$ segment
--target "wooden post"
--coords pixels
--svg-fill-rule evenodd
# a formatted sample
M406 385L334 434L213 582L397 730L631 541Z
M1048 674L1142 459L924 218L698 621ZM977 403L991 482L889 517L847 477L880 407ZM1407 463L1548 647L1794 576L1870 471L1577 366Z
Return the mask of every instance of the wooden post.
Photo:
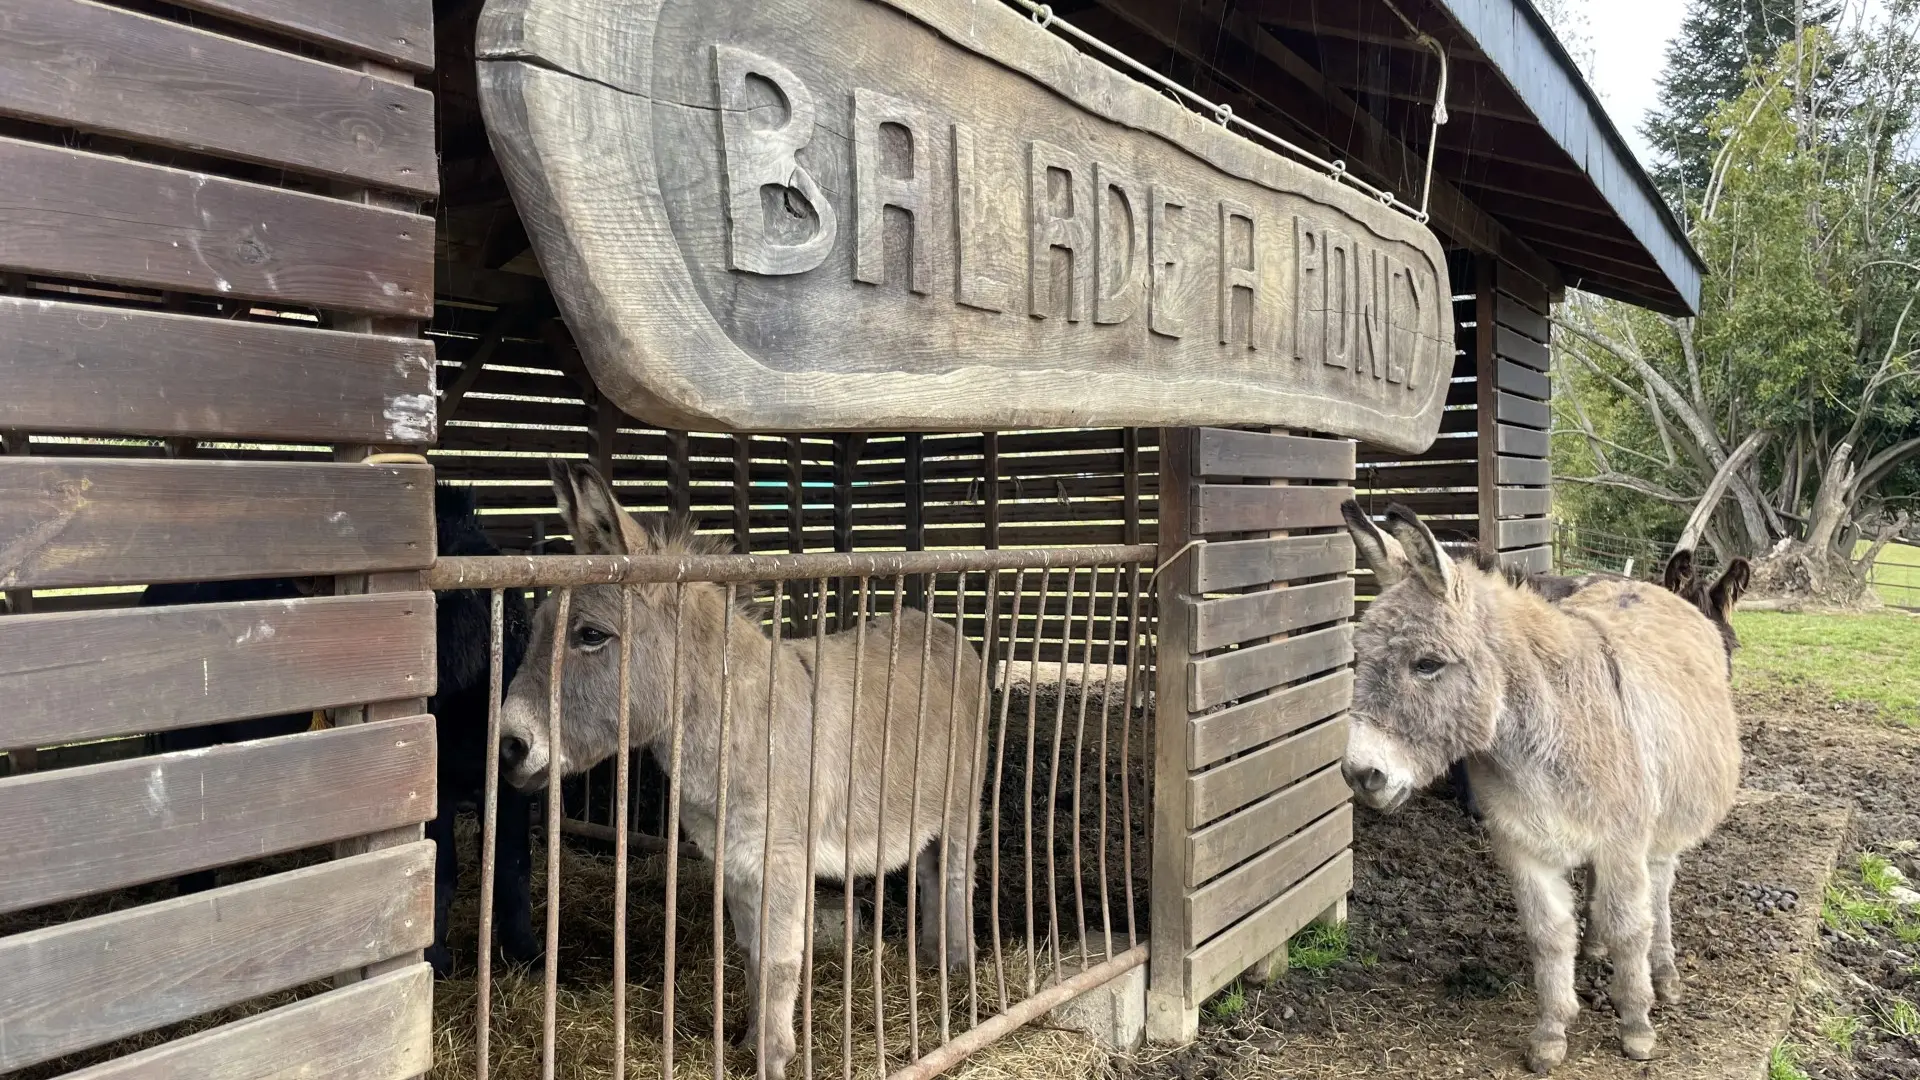
M751 554L753 550L751 529L752 491L751 465L752 461L751 436L744 434L734 435L735 449L732 474L733 498L733 527L736 550L742 554Z
M991 550L1000 548L1000 492L999 437L998 432L985 432L985 439L983 468L985 485L985 534L984 547Z
M906 525L905 549L910 550L923 550L925 546L925 495L924 436L919 433L909 433L905 435L904 458ZM904 603L925 610L927 603L925 576L915 575L908 579Z
M1474 364L1477 413L1477 444L1478 550L1488 558L1496 557L1499 549L1498 404L1497 362L1494 357L1495 337L1495 265L1492 259L1477 254L1472 261L1473 268L1475 325L1472 358Z
M38 767L37 747L15 747L7 750L11 775L35 771ZM20 431L0 432L0 449L8 456L24 456L30 454L30 442L27 433ZM5 597L9 613L19 615L33 613L33 597L31 589L6 590Z
M691 510L689 444L688 433L683 430L668 429L666 435L669 445L669 453L667 462L668 482L668 505L670 513L676 516L687 515Z
M791 553L800 554L806 551L805 529L804 446L802 438L797 434L787 436L788 506L788 546ZM795 581L789 583L787 590L790 631L798 639L810 633L808 613L812 588L811 583Z
M1184 910L1189 837L1187 748L1189 663L1194 604L1190 554L1156 578L1157 639L1152 782L1151 908L1150 945L1147 1036L1152 1042L1177 1045L1192 1041L1198 1034L1199 1002L1188 1001ZM1159 551L1170 557L1192 539L1192 493L1196 428L1165 428L1160 433Z

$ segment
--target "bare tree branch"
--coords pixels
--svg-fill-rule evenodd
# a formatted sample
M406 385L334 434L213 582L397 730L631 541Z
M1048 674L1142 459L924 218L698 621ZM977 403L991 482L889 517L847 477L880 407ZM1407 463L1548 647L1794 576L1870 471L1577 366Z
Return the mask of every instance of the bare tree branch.
M1763 429L1751 433L1716 472L1688 519L1676 546L1682 548L1695 547L1736 472L1743 467L1771 437L1771 431Z

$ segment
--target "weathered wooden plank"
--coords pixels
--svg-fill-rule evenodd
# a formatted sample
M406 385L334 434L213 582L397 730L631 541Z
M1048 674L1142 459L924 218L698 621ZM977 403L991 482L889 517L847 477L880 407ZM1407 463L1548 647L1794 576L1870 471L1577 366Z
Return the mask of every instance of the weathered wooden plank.
M1525 367L1503 357L1498 360L1497 371L1497 385L1500 390L1507 391L1543 401L1550 397L1550 379L1544 372Z
M1352 660L1351 625L1341 625L1190 662L1188 709L1197 711L1346 664Z
M366 335L13 297L0 297L0 428L26 428L45 433L99 433L421 445L433 441L436 426L434 344L428 339Z
M1551 543L1554 523L1543 517L1502 520L1498 522L1498 547L1503 550L1527 547L1535 547Z
M1229 873L1199 889L1186 899L1186 913L1190 947L1199 945L1230 924L1283 893L1312 870L1324 864L1352 843L1352 803L1343 802L1297 833Z
M1193 650L1203 652L1341 619L1352 614L1352 578L1344 577L1333 580L1203 601L1194 608Z
M0 266L18 270L303 306L420 318L432 315L434 221L426 216L30 142L0 137L0 175L7 177L7 199L0 203Z
M1551 482L1551 463L1547 459L1510 457L1500 454L1498 458L1497 483L1502 486L1516 485L1545 486Z
M1229 756L1279 738L1345 710L1351 702L1353 678L1351 669L1341 669L1314 680L1287 687L1191 720L1188 739L1188 762L1191 769L1203 769Z
M386 61L413 71L432 71L435 63L432 0L184 0L181 6L211 12L307 41L328 45L347 53Z
M1496 352L1500 357L1514 361L1536 372L1545 372L1550 368L1551 359L1549 347L1504 326L1496 326Z
M1495 419L1501 423L1519 424L1528 427L1545 429L1550 426L1550 406L1544 401L1538 401L1503 392L1496 395Z
M353 70L87 0L13 0L0 17L0 113L249 161L431 197L438 191L433 95L423 88L367 77Z
M1521 488L1503 487L1498 489L1498 516L1503 517L1544 516L1551 510L1552 493L1550 488Z
M1548 287L1504 261L1496 265L1498 291L1507 295L1533 311L1544 314L1550 310L1552 300Z
M1239 587L1343 573L1353 569L1354 551L1350 537L1341 533L1332 534L1211 543L1193 552L1192 590L1196 593L1216 592Z
M423 841L0 939L0 966L9 976L0 986L0 1069L13 1069L145 1031L423 947L432 939L433 844Z
M1186 717L1179 707L1189 695L1192 617L1189 613L1197 598L1176 576L1163 591L1157 611L1159 624L1155 687L1159 721L1153 726L1152 771L1155 795L1148 810L1151 816L1150 909L1179 913L1188 887L1182 873L1190 835L1183 803L1188 791L1187 737L1181 723ZM1192 539L1190 498L1195 490L1194 459L1196 434L1192 428L1175 428L1162 431L1161 499L1163 510L1157 525L1157 542L1161 551L1177 551ZM1190 1040L1197 1029L1199 1001L1186 994L1183 972L1171 964L1149 968L1147 1025L1154 1038L1170 1041ZM1184 953L1186 936L1177 916L1150 921L1148 942L1155 955L1176 956Z
M423 716L8 778L0 781L0 819L10 824L0 835L0 913L423 821L435 813L434 731L432 718Z
M1315 438L1220 428L1201 428L1198 437L1196 475L1210 477L1284 478L1302 480L1352 480L1355 467L1355 447L1351 440Z
M33 615L0 620L0 699L11 703L0 715L0 746L50 745L431 694L436 677L434 597L429 593L398 593Z
M1291 936L1337 903L1351 889L1353 861L1352 851L1344 850L1297 884L1230 929L1193 951L1187 958L1189 992L1198 1000L1206 998L1257 961L1286 943Z
M1409 453L1372 449L1362 449L1358 456L1357 470L1362 484L1369 484L1379 468L1402 464L1454 461L1472 461L1477 459L1479 442L1477 436L1439 438L1423 452ZM1472 413L1466 413L1467 420L1475 419ZM1448 412L1447 416L1459 415Z
M1529 573L1547 573L1553 568L1552 550L1549 546L1500 552L1499 561L1502 567L1517 567Z
M1497 294L1495 304L1496 319L1499 325L1512 329L1537 342L1549 341L1551 337L1551 324L1547 316L1534 310L1509 295Z
M1474 461L1448 464L1389 466L1369 466L1361 471L1361 481L1369 490L1382 492L1426 488L1475 487L1478 481L1477 467Z
M1353 488L1292 486L1282 487L1198 484L1193 510L1193 532L1200 535L1265 530L1300 529L1337 526L1341 523L1339 505L1352 496Z
M1344 715L1292 735L1229 762L1189 777L1188 825L1195 829L1286 787L1301 778L1341 759L1346 747L1348 724Z
M11 457L0 459L0 587L52 587L314 575L426 567L433 557L432 479L430 467L402 464L240 462Z
M1550 437L1546 431L1503 424L1498 424L1497 429L1497 453L1504 455L1540 458L1550 456Z
M1314 820L1350 799L1350 792L1337 763L1329 765L1296 784L1263 799L1240 812L1191 833L1185 868L1188 888L1196 888L1271 846L1275 841L1296 831L1302 823Z
M66 1075L62 1080L303 1080L322 1076L330 1080L401 1080L426 1074L432 1063L432 969L424 963L379 975L361 982Z

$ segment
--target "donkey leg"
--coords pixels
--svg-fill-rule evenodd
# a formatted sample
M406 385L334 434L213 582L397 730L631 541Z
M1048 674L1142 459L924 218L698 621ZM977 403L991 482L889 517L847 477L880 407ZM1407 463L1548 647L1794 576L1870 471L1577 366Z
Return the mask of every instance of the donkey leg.
M530 835L533 799L503 784L499 793L496 820L496 870L494 890L494 913L497 937L505 957L516 964L534 964L544 953L544 942L533 930L530 885L532 862Z
M797 859L777 859L771 881L729 881L728 908L734 915L737 929L748 954L749 1023L748 1042L758 1050L758 1075L769 1080L783 1080L796 1048L793 1026L804 943L802 932L803 870ZM771 889L765 925L758 920L762 888Z
M456 892L458 871L454 832L458 801L449 795L442 795L435 819L427 824L425 835L435 843L436 855L432 943L425 952L436 977L444 978L452 972L452 959L446 943L450 919L450 909Z
M1675 962L1675 952L1671 935L1670 893L1674 881L1676 865L1674 857L1669 856L1649 860L1653 924L1650 963L1653 986L1657 1001L1664 1004L1678 1004L1683 998L1682 982Z
M977 867L975 860L977 825L968 803L962 803L953 810L952 830L941 839L947 858L947 963L950 969L960 970L971 967L975 959L974 944L973 890Z
M1524 930L1531 944L1534 981L1538 1007L1537 1025L1530 1039L1528 1066L1535 1072L1545 1074L1564 1061L1567 1051L1566 1028L1579 1011L1574 989L1574 962L1578 936L1570 886L1564 870L1540 862L1524 854L1508 850L1502 856L1513 882L1516 904Z
M1648 1016L1653 999L1649 962L1653 923L1649 868L1644 852L1603 854L1596 864L1596 890L1595 913L1602 936L1607 941L1615 970L1608 992L1618 1017L1622 1051L1633 1060L1649 1060L1653 1054L1656 1037Z
M1591 961L1604 960L1608 954L1607 943L1598 932L1594 917L1595 873L1592 862L1583 867L1583 902L1586 931L1582 943L1582 956Z

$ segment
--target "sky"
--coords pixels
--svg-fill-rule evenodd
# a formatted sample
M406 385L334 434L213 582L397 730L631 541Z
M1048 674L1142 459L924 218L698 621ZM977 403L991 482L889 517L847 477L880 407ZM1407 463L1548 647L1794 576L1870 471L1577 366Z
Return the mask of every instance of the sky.
M1613 122L1644 166L1651 161L1651 150L1639 131L1646 112L1656 104L1657 80L1663 68L1667 44L1677 33L1686 7L1682 0L1594 0L1574 6L1576 20L1584 16L1586 33L1591 43L1593 69L1589 76Z

